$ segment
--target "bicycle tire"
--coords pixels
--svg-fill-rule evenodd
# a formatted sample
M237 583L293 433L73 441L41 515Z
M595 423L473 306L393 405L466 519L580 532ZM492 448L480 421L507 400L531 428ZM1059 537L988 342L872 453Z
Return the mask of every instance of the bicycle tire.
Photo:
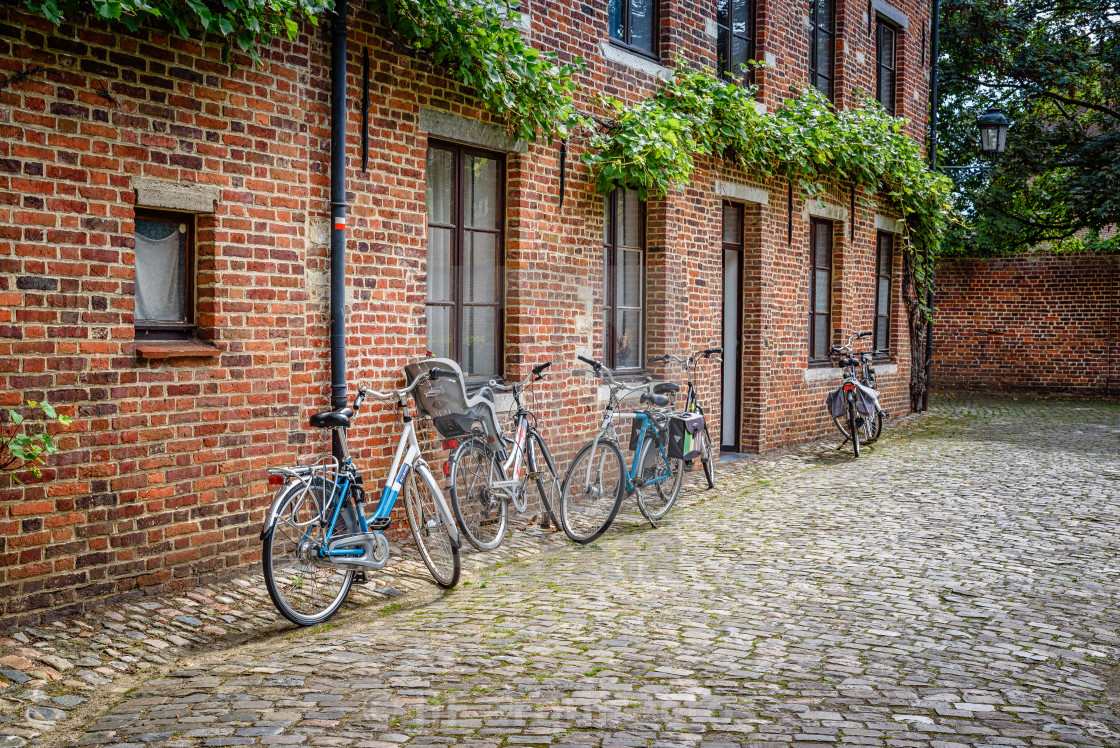
M442 497L436 497L427 482L417 476L417 472L414 468L409 474L402 489L405 501L406 514L414 540L422 558L436 582L442 588L452 588L459 580L461 572L460 552L453 542L449 530L445 525L445 520L438 508L438 504Z
M639 453L638 464L643 478L658 478L665 470L669 470L669 478L653 485L652 491L646 487L638 488L635 492L640 511L651 523L661 519L669 512L679 495L683 481L683 460L665 458L657 447L659 443L652 437L645 440Z
M327 621L340 609L349 594L355 572L313 558L312 554L324 542L326 529L316 520L320 512L313 489L303 489L303 484L293 481L280 490L288 492L279 506L276 520L263 537L262 562L266 588L276 608L286 619L300 626L311 626ZM357 517L348 501L335 524L335 533L342 535L358 531ZM304 501L293 507L304 491L308 491Z
M857 422L858 417L854 398L849 397L847 409L848 411L849 437L852 443L855 458L860 456L860 441L859 428Z
M626 470L621 451L616 442L605 440L599 440L597 450L593 455L594 440L583 446L569 465L562 487L560 507L561 528L572 541L581 544L588 544L602 535L610 526L618 512L624 496ZM587 479L589 467L593 475L588 483ZM600 461L597 468L592 463L596 460ZM613 483L613 502L611 497Z
M705 421L704 432L704 442L703 451L701 457L703 470L709 489L715 488L714 460L712 448L712 443L709 430Z
M470 438L460 443L452 454L449 479L451 507L460 530L472 546L481 551L493 550L502 542L508 526L508 502L494 495L490 488L491 483L502 478L496 455L477 438Z
M547 527L549 523L559 529L560 525L556 515L560 505L562 491L561 484L555 465L550 453L541 436L535 432L531 432L529 436L529 446L527 458L530 471L536 475L535 481L542 506L542 527ZM537 455L538 448L541 456ZM543 461L543 465L538 464Z

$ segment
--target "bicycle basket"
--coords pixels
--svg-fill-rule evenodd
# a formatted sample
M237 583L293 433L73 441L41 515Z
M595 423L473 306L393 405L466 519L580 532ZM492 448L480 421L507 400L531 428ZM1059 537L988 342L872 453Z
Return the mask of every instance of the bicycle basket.
M701 440L700 433L704 427L704 418L700 413L675 414L669 421L668 436L668 459L692 460L701 455Z
M842 385L835 390L830 392L826 398L826 406L830 415L837 418L841 418L846 415L847 401L843 387Z

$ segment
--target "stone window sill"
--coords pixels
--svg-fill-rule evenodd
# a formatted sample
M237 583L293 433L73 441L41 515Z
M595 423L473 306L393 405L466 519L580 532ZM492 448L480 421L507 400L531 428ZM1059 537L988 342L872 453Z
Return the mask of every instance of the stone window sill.
M212 345L195 341L187 341L170 340L166 341L147 341L135 343L135 350L137 358L150 359L187 358L203 358L216 357L220 355L220 350Z
M840 381L840 370L829 363L814 363L804 370L804 382L811 383L833 380Z
M602 41L600 47L604 59L642 72L665 81L672 80L672 70L661 65L653 59L630 51L609 41Z

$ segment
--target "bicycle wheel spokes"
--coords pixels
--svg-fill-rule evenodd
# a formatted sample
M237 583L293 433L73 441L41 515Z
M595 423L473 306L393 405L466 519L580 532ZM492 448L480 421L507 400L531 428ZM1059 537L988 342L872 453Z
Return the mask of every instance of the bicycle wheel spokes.
M404 495L407 518L415 541L422 558L435 580L441 587L448 588L456 584L460 575L460 561L459 550L454 545L444 519L437 507L437 499L426 482L417 476L417 470L411 470L402 489Z
M491 550L500 544L505 534L508 518L508 504L491 490L491 483L500 479L500 472L495 455L475 438L461 443L451 457L450 482L451 505L460 528L471 544L480 550Z
M563 483L560 504L560 519L563 530L573 541L584 544L595 540L610 526L622 501L625 485L625 470L622 455L617 445L610 441L600 441L597 445L593 442L584 446L570 465Z
M636 497L642 512L652 522L665 516L671 508L679 494L683 478L683 460L668 460L663 456L654 438L647 438L643 444L639 461L639 478L648 485L636 489ZM664 480L657 480L668 475Z
M320 520L317 502L302 495L304 491L292 490L279 511L278 520L271 533L266 537L262 559L267 589L276 606L285 617L297 624L307 626L317 624L330 618L344 602L352 582L353 572L333 566L317 557L317 552L325 540L325 529ZM336 536L351 533L352 512L341 512L335 527Z

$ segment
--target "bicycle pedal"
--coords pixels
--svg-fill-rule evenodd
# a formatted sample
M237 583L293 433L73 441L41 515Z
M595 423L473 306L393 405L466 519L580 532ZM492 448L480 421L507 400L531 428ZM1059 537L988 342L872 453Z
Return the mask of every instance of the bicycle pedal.
M368 526L371 531L382 531L386 529L391 525L392 521L390 517L377 517L368 522Z

